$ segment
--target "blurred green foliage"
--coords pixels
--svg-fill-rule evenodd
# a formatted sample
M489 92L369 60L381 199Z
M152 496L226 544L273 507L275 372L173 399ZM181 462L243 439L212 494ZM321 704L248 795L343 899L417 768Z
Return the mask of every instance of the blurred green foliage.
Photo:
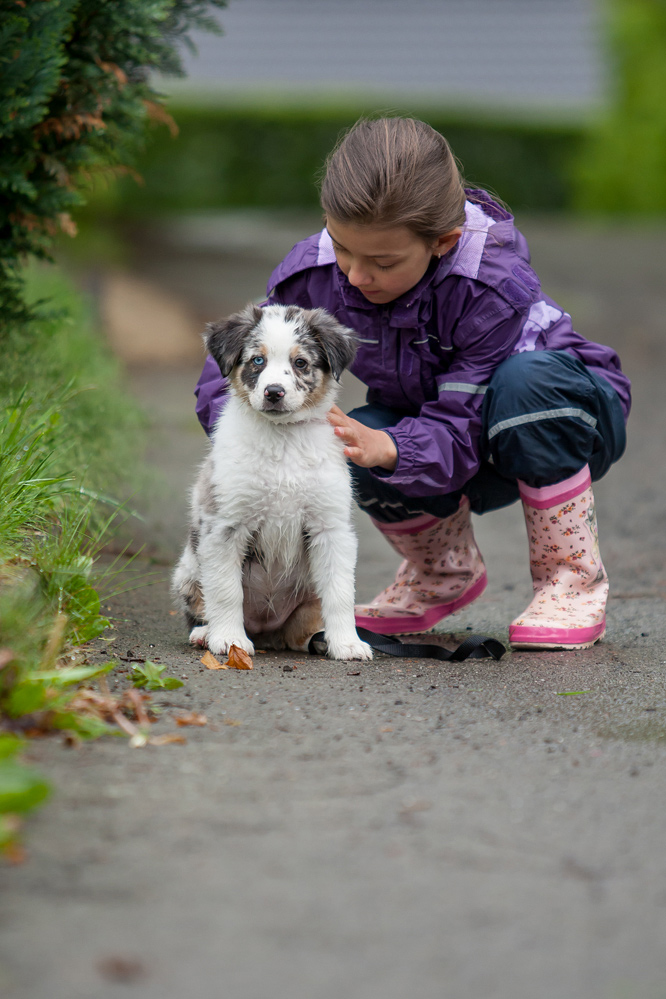
M607 0L609 40L612 70L611 86L612 92L609 112L590 128L575 169L574 206L583 212L654 216L666 213L666 2L662 0Z
M270 103L265 106L187 106L171 103L168 108L180 128L177 139L162 130L157 130L136 165L144 183L125 176L109 187L99 185L90 200L87 217L106 218L146 217L158 213L244 207L316 208L318 201L316 182L326 158L341 131L351 126L363 112L363 107L276 107ZM420 115L448 138L470 184L494 190L515 209L551 211L566 208L571 202L571 165L578 152L584 130L580 124L509 122L492 119L481 121L454 114L438 114L431 111Z
M83 297L56 266L34 262L21 271L21 282L31 318L24 322L4 322L0 374L0 407L15 405L22 394L41 415L49 409L54 393L59 395L56 458L59 472L74 468L81 484L93 490L109 490L126 495L128 485L135 487L139 454L143 443L142 432L147 420L125 387L122 366L112 354L98 328L91 303Z

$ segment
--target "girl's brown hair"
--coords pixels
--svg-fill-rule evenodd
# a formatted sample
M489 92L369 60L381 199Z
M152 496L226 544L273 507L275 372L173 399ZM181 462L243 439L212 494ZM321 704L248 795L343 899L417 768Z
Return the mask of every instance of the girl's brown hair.
M424 122L412 118L386 117L377 119L361 119L341 139L328 157L321 189L321 204L327 216L343 224L368 225L384 228L404 226L428 243L465 223L465 195L462 178L455 159L446 139Z

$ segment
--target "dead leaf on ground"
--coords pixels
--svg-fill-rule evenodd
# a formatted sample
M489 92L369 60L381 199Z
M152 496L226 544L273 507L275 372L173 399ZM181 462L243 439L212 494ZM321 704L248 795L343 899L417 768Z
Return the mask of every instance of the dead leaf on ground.
M116 955L111 955L98 961L97 968L101 976L109 981L127 984L140 980L146 976L146 969L142 961L138 958Z
M133 688L130 688L124 692L121 703L126 700L130 702L135 714L137 722L141 725L149 726L152 723L144 705L144 700L146 700L146 695L142 695L139 691Z
M211 652L207 650L200 660L204 664L206 668L213 670L224 669L228 669L228 665L220 663L220 662Z
M9 863L15 865L23 864L27 858L27 854L23 845L17 838L22 828L23 823L21 819L18 815L5 813L3 817L4 832L9 838L0 849L0 857Z
M103 692L99 693L87 688L79 689L70 703L70 708L80 714L88 717L92 716L104 721L113 721L130 735L136 734L137 730L135 726L128 716L133 716L140 725L149 725L151 721L147 709L150 705L151 695L142 693L132 688L123 692L119 698L110 693L106 683L102 677L99 684Z
M253 669L252 658L246 651L237 646L232 644L230 647L228 656L227 667L244 670L249 670Z
M27 856L27 852L24 846L17 842L11 842L2 847L2 856L9 864L17 866L26 862Z
M232 719L223 719L223 723L226 725L235 727L243 725L240 720Z
M207 718L204 713L190 712L182 715L176 716L175 720L178 726L205 726L207 723Z
M182 744L186 744L187 740L184 736L177 733L167 733L160 735L151 737L147 740L149 745L157 746L161 746L175 743Z

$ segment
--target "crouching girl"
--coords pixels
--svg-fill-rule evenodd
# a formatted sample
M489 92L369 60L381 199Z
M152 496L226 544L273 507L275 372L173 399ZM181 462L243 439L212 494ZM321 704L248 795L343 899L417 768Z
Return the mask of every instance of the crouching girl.
M542 291L525 242L508 211L482 190L466 190L446 139L421 121L399 117L359 121L330 155L320 195L327 227L295 246L270 278L269 302L325 308L358 333L359 349L351 371L368 386L367 404L346 415L335 407L328 416L352 464L358 503L403 559L395 580L369 604L355 608L357 624L388 635L427 631L480 596L486 585L485 566L473 535L470 511L482 514L521 499L526 520L534 595L528 607L510 626L510 642L517 648L587 648L604 636L608 579L599 552L592 486L624 452L630 386L613 349L590 342L573 330L571 317ZM197 388L199 418L208 430L214 422L226 389L216 363L209 357Z

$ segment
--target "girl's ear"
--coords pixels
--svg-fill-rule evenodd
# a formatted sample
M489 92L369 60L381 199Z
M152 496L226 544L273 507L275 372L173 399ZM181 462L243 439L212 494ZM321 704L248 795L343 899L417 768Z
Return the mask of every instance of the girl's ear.
M437 238L432 247L432 251L434 255L439 257L444 255L456 246L462 234L462 229L459 227L456 228L445 234Z
M241 311L215 323L207 324L203 337L206 347L217 363L223 376L227 377L238 362L246 339L262 318L262 309L258 306L251 304Z
M333 316L324 309L319 308L312 310L304 310L304 317L313 338L319 347L335 379L339 381L342 373L352 362L356 353L357 345L357 338L354 331L338 322Z

